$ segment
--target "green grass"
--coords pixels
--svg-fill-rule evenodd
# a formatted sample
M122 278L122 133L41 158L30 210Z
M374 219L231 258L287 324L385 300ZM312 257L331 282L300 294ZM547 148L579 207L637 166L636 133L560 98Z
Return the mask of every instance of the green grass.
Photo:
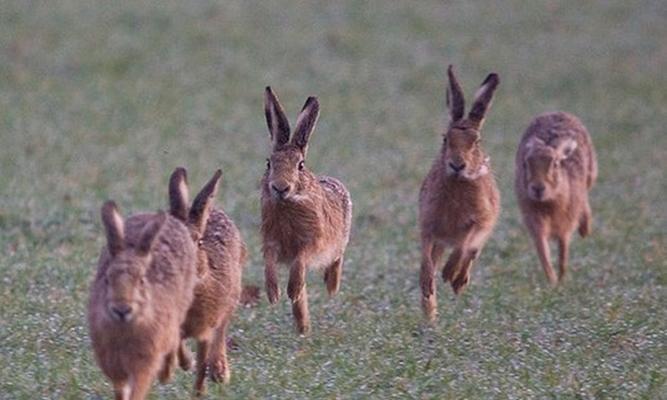
M349 186L355 204L353 233L346 260L341 294L329 301L317 273L309 274L313 334L306 339L295 336L287 300L271 308L263 297L259 307L239 309L230 332L239 348L231 352L232 383L225 387L211 386L210 398L667 398L667 177L667 40L667 6L661 1L518 1L450 4L434 1L309 2L213 1L123 2L67 0L43 2L1 2L0 24L0 399L111 398L111 388L93 361L85 319L88 286L104 239L97 211L105 198L117 199L124 213L166 207L166 180L175 166L187 166L192 186L200 187L218 166L225 171L219 201L240 226L251 252L243 280L263 286L263 265L259 251L259 181L270 145L261 106L264 86L273 85L293 121L307 95L319 95L322 115L311 144L308 163L314 171L339 177ZM455 64L469 99L489 71L499 72L502 81L482 134L501 187L503 210L499 223L474 270L471 287L458 299L439 281L440 318L433 328L423 324L419 307L416 201L419 185L437 151L444 120L444 71L447 63ZM596 225L591 239L574 239L570 280L557 290L547 288L533 248L521 224L512 190L514 150L520 135L534 114L557 108L579 114L591 132L599 155L600 178L591 195ZM187 398L193 377L181 372L173 384L154 387L151 398Z

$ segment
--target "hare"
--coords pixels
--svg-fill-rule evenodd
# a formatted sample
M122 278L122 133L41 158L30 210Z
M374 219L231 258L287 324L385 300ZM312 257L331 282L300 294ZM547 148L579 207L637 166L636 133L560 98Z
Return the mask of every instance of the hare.
M194 298L182 328L183 340L191 336L197 340L197 354L195 392L200 395L204 393L204 382L207 370L212 380L228 383L231 374L226 352L226 331L241 296L241 279L246 256L246 247L239 231L233 222L222 209L212 207L222 173L219 169L196 197L190 207L188 198L187 174L185 168L178 168L172 173L169 184L170 214L185 224L190 231L192 243L196 245L197 274L198 281L194 289ZM182 341L179 353L179 362L184 369L189 369L192 359Z
M535 243L541 264L550 283L554 285L563 280L566 274L570 240L576 229L583 238L591 232L592 211L589 203L588 194L597 177L597 165L596 156L589 133L578 118L570 114L562 112L552 112L539 115L531 123L523 135L516 154L515 189L523 219ZM556 239L559 249L558 260L559 274L557 279L550 261L549 239Z
M267 87L265 91L265 115L273 147L272 153L267 160L267 168L261 183L261 203L263 250L265 265L265 281L268 300L274 305L280 297L277 273L277 263L291 264L287 293L292 302L292 308L297 330L301 334L308 333L310 326L305 278L307 266L324 268L324 279L329 295L335 295L339 289L345 250L349 240L351 224L352 204L349 193L339 180L326 176L315 176L306 166L305 161L309 139L315 127L319 114L319 103L315 97L309 97L297 118L295 129L290 141L290 129L288 121L276 95Z
M498 74L492 73L486 78L476 94L469 115L464 118L464 99L462 90L450 65L448 69L449 83L447 94L447 102L450 112L450 120L440 152L423 182L419 196L419 220L421 239L421 263L420 282L422 293L422 308L427 319L433 320L437 314L436 290L434 275L446 247L453 247L442 273L443 281L449 281L456 295L469 283L471 267L491 233L498 217L500 206L499 193L491 169L489 158L482 150L480 131L495 90L499 83Z
M195 246L185 225L163 212L155 214L137 214L123 221L114 202L108 201L102 206L101 214L107 237L107 246L102 250L96 275L91 286L88 308L88 321L91 339L97 363L113 385L116 399L145 399L156 374L163 383L170 379L180 342L180 329L192 300L196 276L195 263Z

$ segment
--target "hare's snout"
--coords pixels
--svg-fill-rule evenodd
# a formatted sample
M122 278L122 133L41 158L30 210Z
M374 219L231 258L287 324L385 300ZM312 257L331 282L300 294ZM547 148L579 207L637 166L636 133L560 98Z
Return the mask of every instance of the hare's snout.
M529 193L532 199L535 200L539 201L544 200L546 188L544 184L540 183L534 183L529 185Z
M464 170L466 166L465 162L461 161L457 162L450 161L448 164L449 169L452 174L458 174L460 173Z
M131 321L134 316L133 310L133 306L123 303L113 303L108 306L108 310L110 315L114 320L122 322L127 322Z
M273 181L275 182L271 182L270 186L273 196L282 200L286 199L289 195L291 190L291 185L285 182L277 181Z

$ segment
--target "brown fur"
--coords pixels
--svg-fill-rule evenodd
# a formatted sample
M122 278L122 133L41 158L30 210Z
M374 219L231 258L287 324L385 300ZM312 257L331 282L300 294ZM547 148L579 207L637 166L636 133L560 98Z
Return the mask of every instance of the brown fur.
M467 118L464 117L465 105L462 91L451 66L448 70L449 82L447 101L451 119L445 135L441 151L423 182L419 197L419 218L422 254L420 281L422 292L422 308L429 321L434 319L437 311L435 273L446 247L452 247L452 251L443 270L443 280L450 283L456 295L469 283L470 269L492 231L500 210L499 193L491 169L489 160L480 146L480 130L495 89L500 81L496 74L489 74L475 97L472 108Z
M551 285L563 280L566 274L570 239L577 228L582 238L590 233L592 216L588 193L597 178L597 161L591 139L585 127L575 116L562 112L554 112L540 115L534 119L522 136L516 156L515 188L524 221L535 243L541 263ZM559 247L559 275L557 279L550 261L549 239L555 239Z
M182 328L183 338L194 337L197 341L197 358L195 390L198 395L205 391L204 384L207 368L211 379L227 383L230 378L230 369L226 352L226 331L234 311L240 299L242 272L246 257L246 248L239 231L233 222L223 211L212 206L218 187L221 174L219 170L195 198L191 207L188 206L188 192L186 171L182 168L177 168L170 179L169 192L172 215L184 220L191 232L193 243L197 243L197 272L199 279L194 291L194 298ZM191 363L189 353L182 343L179 355L181 366L187 369Z
M280 297L276 267L278 262L291 265L287 290L292 306L298 332L305 335L310 328L305 280L306 266L325 267L324 278L329 294L334 295L339 289L345 249L349 239L352 205L348 191L340 181L326 176L314 176L304 164L309 138L315 126L319 113L319 105L316 98L309 97L298 117L294 134L290 142L289 124L278 99L268 86L265 95L265 113L270 134L273 144L273 151L267 162L267 170L262 180L261 191L263 251L264 255L266 288L269 301L274 305Z
M195 281L195 249L187 229L181 222L164 213L154 214L136 214L123 222L114 202L106 202L102 209L102 217L107 234L108 245L103 249L99 259L97 272L91 287L88 308L88 321L92 343L98 365L113 383L116 399L131 399L136 400L145 398L156 375L164 382L170 378L180 339L180 328L192 299L192 294ZM117 312L128 312L124 316Z

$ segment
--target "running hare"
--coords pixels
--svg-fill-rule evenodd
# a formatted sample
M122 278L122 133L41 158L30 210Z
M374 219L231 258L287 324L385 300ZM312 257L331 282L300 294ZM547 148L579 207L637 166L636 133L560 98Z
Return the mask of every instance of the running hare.
M306 166L305 161L309 139L315 127L319 114L319 105L316 98L309 97L297 118L296 125L291 140L289 123L276 96L268 86L265 91L265 115L273 147L272 153L267 160L267 168L262 180L261 203L263 248L267 296L271 303L276 303L280 295L277 274L277 262L290 264L289 279L287 293L292 302L292 309L298 332L305 335L310 327L305 277L308 266L324 268L324 280L330 295L334 295L339 289L343 263L343 258L350 234L352 204L348 191L339 180L326 176L316 176Z

